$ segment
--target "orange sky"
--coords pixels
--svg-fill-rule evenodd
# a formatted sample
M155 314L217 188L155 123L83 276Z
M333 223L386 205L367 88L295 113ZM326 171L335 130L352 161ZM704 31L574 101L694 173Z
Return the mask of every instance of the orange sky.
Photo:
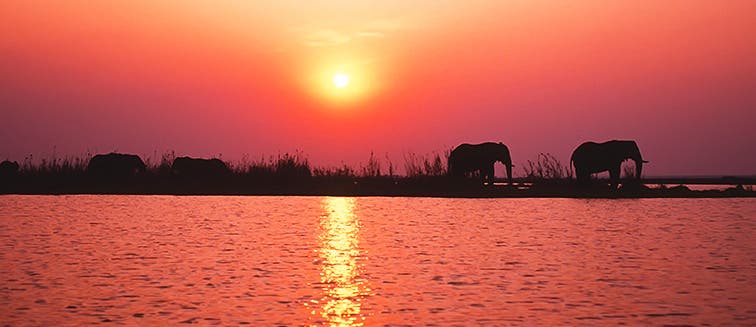
M316 5L300 1L4 1L0 3L0 125L0 159L22 160L26 156L70 155L118 150L148 156L168 150L192 156L216 156L232 160L301 150L317 165L365 162L371 151L388 154L398 166L405 152L421 153L446 149L462 142L501 141L509 144L515 164L520 166L540 152L551 152L566 163L572 150L585 140L636 139L650 163L644 170L648 175L681 174L756 174L756 91L756 1L643 1L639 2L601 1L564 2L548 1L318 1ZM353 84L338 90L329 81L336 72L348 73Z

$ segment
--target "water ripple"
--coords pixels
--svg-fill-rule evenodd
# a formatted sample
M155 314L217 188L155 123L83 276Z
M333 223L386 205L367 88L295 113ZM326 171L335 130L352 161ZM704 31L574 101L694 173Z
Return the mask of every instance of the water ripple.
M653 325L756 325L756 279L756 199L654 199L630 200L268 197L80 196L0 196L0 322L11 325L91 325L112 323L134 325L303 325L356 326L421 324L428 325L580 325L604 324Z

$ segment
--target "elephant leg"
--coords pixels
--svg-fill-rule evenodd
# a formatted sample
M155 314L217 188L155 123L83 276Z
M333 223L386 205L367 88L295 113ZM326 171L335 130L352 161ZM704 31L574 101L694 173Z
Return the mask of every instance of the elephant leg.
M489 185L493 185L494 183L494 163L491 163L490 165L486 167L486 169L485 178L489 181Z
M578 182L582 183L586 183L590 178L590 173L588 173L581 169L576 169L576 172L575 172Z
M484 185L486 185L486 176L485 169L480 169L479 172L479 176L481 180L481 184Z
M619 182L621 164L609 170L610 176L610 187L615 188L618 186Z

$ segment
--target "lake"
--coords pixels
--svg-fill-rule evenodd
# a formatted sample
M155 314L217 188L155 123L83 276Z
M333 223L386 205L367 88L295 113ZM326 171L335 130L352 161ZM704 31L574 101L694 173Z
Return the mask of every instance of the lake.
M181 324L270 326L274 325L373 326L414 324L429 325L756 325L756 199L503 199L286 197L66 196L28 196L0 195L0 323L12 325L172 325Z

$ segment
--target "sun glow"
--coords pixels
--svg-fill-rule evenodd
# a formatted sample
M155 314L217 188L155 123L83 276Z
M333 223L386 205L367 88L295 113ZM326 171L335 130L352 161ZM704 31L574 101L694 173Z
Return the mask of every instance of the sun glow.
M382 91L381 77L379 77L380 69L373 60L363 59L357 59L345 56L335 56L328 59L319 58L308 63L307 72L302 75L305 88L326 108L353 109L360 105L368 102Z
M349 75L342 73L338 73L333 76L332 80L334 85L339 88L344 88L348 86L349 85L350 79Z

